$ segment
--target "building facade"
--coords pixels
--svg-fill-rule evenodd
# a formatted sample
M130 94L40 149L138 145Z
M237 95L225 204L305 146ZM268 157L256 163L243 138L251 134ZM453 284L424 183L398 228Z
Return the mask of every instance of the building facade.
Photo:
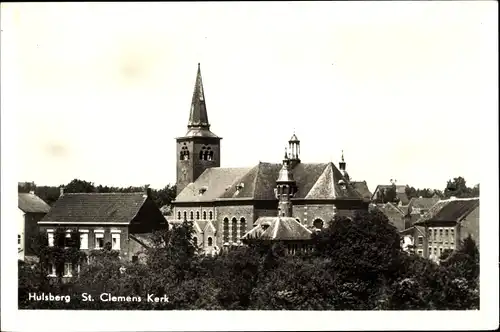
M155 231L167 228L168 225L163 215L150 196L150 190L146 187L145 192L133 193L65 193L61 187L61 195L50 211L38 224L40 231L47 236L49 246L54 246L55 234L61 228L66 234L66 238L71 238L73 233L78 233L80 249L88 255L94 250L100 250L108 246L113 250L118 251L120 259L135 261L144 253L148 246L148 239L150 234ZM64 272L64 277L71 277L77 268L69 263ZM55 274L55 267L49 270L49 274Z
M38 232L38 227L37 222L41 220L50 210L50 206L34 193L34 189L33 187L29 193L18 193L18 223L18 259L23 261L32 259L36 260L35 254L31 248L30 244L34 236L36 236Z
M177 149L177 196L173 203L173 213L169 222L173 223L188 220L195 221L196 241L209 253L226 245L240 245L242 236L251 229L258 218L277 215L279 202L274 191L282 163L260 162L256 165L244 168L229 168L221 167L221 138L210 130L200 67L198 68L186 134L176 139ZM290 163L290 171L296 181L297 191L291 201L292 216L303 226L326 225L335 214L350 215L356 210L367 210L368 202L350 181L343 158L338 169L332 162L320 163L303 163L300 158L300 141L294 133L289 141L286 156Z
M480 242L479 235L479 198L453 198L437 202L415 225L423 229L423 252L425 257L438 261L440 257L445 250L455 250L462 240L470 235L475 242L479 249Z

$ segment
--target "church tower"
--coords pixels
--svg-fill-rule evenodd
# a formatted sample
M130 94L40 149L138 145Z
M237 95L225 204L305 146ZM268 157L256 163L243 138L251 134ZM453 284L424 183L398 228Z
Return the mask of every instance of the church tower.
M275 194L277 199L279 200L278 205L278 217L292 217L292 204L291 199L297 191L297 186L292 174L290 165L292 161L289 156L285 149L285 154L282 167L279 173L278 178L276 182L277 186L275 190Z
M208 119L200 66L198 62L198 67L187 128L187 132L185 136L176 138L177 146L177 195L189 184L193 182L207 169L213 167L220 167L220 140L223 139L210 131L210 125Z

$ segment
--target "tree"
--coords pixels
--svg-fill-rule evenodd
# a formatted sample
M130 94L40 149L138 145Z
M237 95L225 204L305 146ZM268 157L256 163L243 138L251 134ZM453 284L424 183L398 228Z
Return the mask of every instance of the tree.
M89 193L96 192L96 188L92 182L88 182L83 180L75 179L74 179L66 185L64 187L65 192L72 193Z
M467 187L465 179L463 177L459 176L460 177L457 177L452 180L448 180L447 185L444 191L444 194L445 198L449 198L452 196L454 196L458 198L464 198L473 197L471 192L473 192L471 188ZM478 188L477 192L480 189Z

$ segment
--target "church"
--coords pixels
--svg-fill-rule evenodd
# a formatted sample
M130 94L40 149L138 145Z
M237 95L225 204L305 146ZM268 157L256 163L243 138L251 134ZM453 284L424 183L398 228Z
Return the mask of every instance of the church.
M303 237L315 230L319 230L327 225L336 214L349 216L356 210L367 210L370 198L363 194L367 189L365 181L357 182L350 181L343 155L338 169L332 162L318 163L303 163L300 158L300 141L294 132L289 141L284 156L276 156L282 162L262 162L248 167L236 168L221 167L221 138L210 130L200 67L199 63L186 133L183 137L176 138L177 185L177 197L172 203L173 209L169 222L178 223L187 220L193 220L195 230L194 241L207 253L211 253L224 247L242 245L242 238L268 217L282 217L284 222L275 221L276 226L298 229L299 237ZM263 222L265 226L275 227L268 222Z

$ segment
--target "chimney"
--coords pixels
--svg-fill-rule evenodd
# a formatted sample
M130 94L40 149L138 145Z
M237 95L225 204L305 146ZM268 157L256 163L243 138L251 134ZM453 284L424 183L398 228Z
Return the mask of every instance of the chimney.
M61 198L64 194L64 186L61 186L60 189L60 196Z
M151 197L151 189L149 188L150 186L151 185L148 184L144 185L144 197Z
M30 194L33 194L34 196L35 192L36 186L34 182L31 182L30 190Z

